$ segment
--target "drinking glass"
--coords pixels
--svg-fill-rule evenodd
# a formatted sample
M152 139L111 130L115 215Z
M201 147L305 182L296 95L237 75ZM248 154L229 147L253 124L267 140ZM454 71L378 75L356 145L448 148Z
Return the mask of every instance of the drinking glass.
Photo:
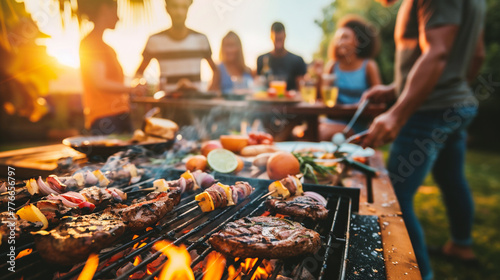
M301 96L304 102L306 102L310 104L314 104L316 103L317 95L316 80L314 79L305 79L300 81L300 90Z
M287 85L286 80L286 78L281 76L273 76L270 82L270 88L276 89L275 90L278 97L283 97L285 94Z
M336 103L338 95L338 87L335 86L335 76L330 74L324 74L322 77L323 80L321 90L322 98L325 105L330 108L334 107Z

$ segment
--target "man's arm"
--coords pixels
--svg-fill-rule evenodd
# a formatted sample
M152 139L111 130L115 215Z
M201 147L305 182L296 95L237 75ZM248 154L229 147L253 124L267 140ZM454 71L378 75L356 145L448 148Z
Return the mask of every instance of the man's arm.
M416 62L409 73L405 87L397 101L387 112L377 117L370 127L368 136L364 140L363 145L378 147L395 139L401 128L407 121L412 114L422 105L434 88L442 74L448 60L448 56L455 41L459 26L454 24L449 24L427 29L421 27L419 42L422 54Z
M467 75L467 79L470 83L474 81L479 74L479 72L484 62L485 58L484 34L484 30L480 35L478 40L473 58L471 59L471 63L469 67L469 70Z
M213 74L211 82L209 88L209 90L219 90L220 88L219 81L220 83L220 75L219 70L217 66L210 55L206 59L209 65L213 72Z

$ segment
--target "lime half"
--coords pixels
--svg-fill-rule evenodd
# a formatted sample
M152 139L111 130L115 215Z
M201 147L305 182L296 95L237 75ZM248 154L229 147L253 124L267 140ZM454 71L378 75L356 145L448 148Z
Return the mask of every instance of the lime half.
M238 161L236 155L232 152L228 150L224 149L213 149L207 156L207 161L209 166L215 171L222 173L231 173L236 169L238 165Z

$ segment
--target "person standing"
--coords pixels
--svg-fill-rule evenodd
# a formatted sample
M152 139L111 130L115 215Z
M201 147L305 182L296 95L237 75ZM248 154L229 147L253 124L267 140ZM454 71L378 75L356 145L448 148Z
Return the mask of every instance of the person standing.
M129 93L142 94L145 90L143 86L129 87L124 85L124 77L121 65L117 59L115 51L103 41L102 37L105 29L114 29L119 19L117 15L117 4L115 0L78 0L79 18L85 18L94 23L94 28L80 43L79 49L83 87L83 99L85 123L85 127L92 135L105 135L113 133L125 133L133 131L130 116Z
M375 119L369 129L369 133L364 140L363 145L377 147L393 141L388 162L388 171L402 210L404 220L411 239L423 279L432 279L433 275L425 242L423 230L414 211L413 201L415 193L428 173L431 172L442 193L450 224L451 239L442 249L444 254L466 261L473 261L475 257L472 247L473 201L464 173L464 165L466 146L466 129L477 113L477 102L468 83L478 75L484 57L483 30L485 8L485 0L404 0L399 10L395 30L396 51L395 72L395 82L390 85L379 85L368 90L363 97L373 102L383 102L398 96L395 104L386 112ZM377 0L389 5L394 0Z
M218 76L218 70L212 58L212 51L208 40L205 35L190 29L185 24L189 8L193 1L191 0L165 0L166 10L171 19L172 25L169 29L151 36L148 40L142 55L143 60L137 71L137 75L142 75L144 71L149 64L152 58L156 58L160 66L160 81L167 81L162 85L162 89L167 91L186 90L200 90L201 82L201 60L205 58L213 72L215 80Z
M250 68L245 65L242 43L238 35L234 32L230 31L223 37L220 50L220 60L221 62L218 66L220 75L219 79L214 81L214 87L221 90L222 94L231 94L235 93L235 90L249 89L253 83L253 79Z
M267 67L272 72L273 77L283 77L287 83L287 90L294 90L298 89L299 80L307 73L307 67L302 57L294 54L285 49L285 44L286 34L284 25L280 22L274 22L271 27L271 39L275 48L270 52L259 56L257 60L257 75L264 75Z

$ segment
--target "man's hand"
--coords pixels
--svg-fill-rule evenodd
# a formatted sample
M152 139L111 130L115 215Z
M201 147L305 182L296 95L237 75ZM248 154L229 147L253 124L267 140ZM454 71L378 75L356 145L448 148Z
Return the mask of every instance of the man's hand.
M377 148L382 146L388 143L393 141L397 136L403 125L407 121L403 121L393 110L389 110L375 118L370 127L368 134L364 139L361 145L364 147L370 147Z
M387 103L396 100L395 87L392 83L391 85L377 85L372 87L363 93L363 95L361 98L360 102L362 102L367 99L368 100L372 103Z

